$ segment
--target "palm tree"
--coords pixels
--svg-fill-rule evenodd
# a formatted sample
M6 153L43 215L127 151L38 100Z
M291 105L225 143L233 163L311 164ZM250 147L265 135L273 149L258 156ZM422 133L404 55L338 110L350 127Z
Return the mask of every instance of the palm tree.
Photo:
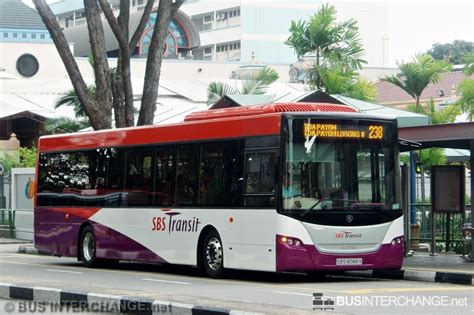
M314 66L310 74L310 84L314 85L318 89L323 89L325 86L322 78L323 72L335 66L343 66L349 69L358 70L362 68L362 64L367 62L361 58L364 51L361 40L359 36L357 23L353 18L340 23L336 23L336 10L334 6L326 4L310 18L309 22L303 21L292 21L290 28L291 35L285 42L294 49L298 57L311 56L315 58Z
M77 132L85 128L90 127L90 123L86 119L76 120L66 117L60 117L56 118L51 118L46 121L44 125L43 130L44 134L48 135L55 134L59 134Z
M474 53L468 53L464 59L465 67L464 71L466 78L459 84L458 88L458 92L460 97L455 104L460 108L462 112L467 114L467 118L471 121L473 121L474 115L474 80L469 78L471 76L474 74Z
M81 118L85 118L87 117L83 104L80 102L78 97L74 89L70 89L66 94L62 96L58 99L57 100L54 106L55 110L62 106L72 106L76 117ZM88 85L87 88L90 94L94 96L96 88L95 85Z
M375 101L377 91L374 83L360 76L353 70L341 67L333 67L335 68L328 69L321 72L321 77L325 87L325 92L329 94L337 94L353 98L371 102Z
M279 77L277 72L273 69L269 67L266 67L261 69L251 76L250 80L243 80L242 85L242 89L240 90L229 85L223 82L218 82L214 81L209 84L208 89L208 99L207 104L211 105L217 102L221 98L226 95L251 94L264 94L268 88L270 84L276 81Z
M416 102L416 107L420 107L420 98L422 93L429 83L436 83L440 80L441 74L450 70L452 65L446 61L434 60L429 54L419 54L414 57L412 62L397 64L401 72L396 76L393 75L382 78L382 80L393 84L404 90L408 94L414 98Z

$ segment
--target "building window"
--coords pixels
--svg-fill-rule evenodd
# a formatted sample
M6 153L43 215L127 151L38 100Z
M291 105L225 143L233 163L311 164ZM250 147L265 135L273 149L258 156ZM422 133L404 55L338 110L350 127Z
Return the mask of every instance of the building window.
M9 34L10 33L7 32L3 33L3 37L6 38L10 37L9 36Z
M34 39L36 39L36 34L31 34L31 38Z
M34 56L30 54L24 54L18 58L16 63L16 67L18 71L22 76L27 77L31 77L35 75L38 72L39 68L39 63L35 56Z
M212 52L212 48L210 47L205 47L204 49L204 53L207 54L211 54Z
M221 50L221 46L220 45L216 47L216 52L220 52Z
M13 38L17 38L18 33L17 35L17 33L13 33Z
M23 33L22 36L22 38L27 38L27 34Z
M40 38L43 39L45 39L45 34L40 34Z
M212 22L213 16L211 15L206 15L204 18L204 22L207 23Z

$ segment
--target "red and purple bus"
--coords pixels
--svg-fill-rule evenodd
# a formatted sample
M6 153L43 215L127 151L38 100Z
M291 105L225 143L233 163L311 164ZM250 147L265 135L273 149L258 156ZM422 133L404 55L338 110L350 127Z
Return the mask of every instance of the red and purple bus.
M41 137L38 144L37 185L34 220L36 248L54 255L76 257L90 268L101 263L123 260L190 265L199 267L212 277L222 276L225 268L267 271L325 271L379 269L400 269L403 256L403 225L400 198L396 120L384 119L366 115L344 105L310 103L260 105L203 111L190 114L179 124L128 128Z

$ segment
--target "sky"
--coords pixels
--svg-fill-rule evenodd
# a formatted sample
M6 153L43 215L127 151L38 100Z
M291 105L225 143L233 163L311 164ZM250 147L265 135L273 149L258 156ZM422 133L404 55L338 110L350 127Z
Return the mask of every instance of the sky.
M419 0L411 1L389 1L389 27L390 63L393 67L395 61L409 61L414 54L427 51L435 43L449 43L456 39L460 39L474 42L474 0L466 1L423 1Z
M368 6L372 3L383 3L387 5L388 27L388 33L384 38L388 45L388 66L395 67L397 61L410 61L413 56L417 53L425 52L432 47L433 43L449 43L456 39L460 39L474 42L474 0L360 0L329 0L327 1L337 6L337 2L348 3L352 3L360 5L362 11L364 6ZM323 3L326 1L316 0L301 0L307 2ZM259 1L264 2L270 2L276 0L243 0L253 2ZM23 1L32 7L32 0L24 0ZM54 0L47 0L47 2L54 2Z

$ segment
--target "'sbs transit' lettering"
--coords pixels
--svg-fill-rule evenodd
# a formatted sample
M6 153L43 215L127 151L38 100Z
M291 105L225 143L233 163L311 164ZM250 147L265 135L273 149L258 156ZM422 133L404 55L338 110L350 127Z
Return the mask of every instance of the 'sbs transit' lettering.
M157 216L152 218L152 231L165 231L167 230L170 235L173 232L197 232L199 226L202 222L199 221L199 218L194 217L191 219L185 219L175 218L182 213L176 212L171 212L170 209L163 209L163 210L167 216Z

